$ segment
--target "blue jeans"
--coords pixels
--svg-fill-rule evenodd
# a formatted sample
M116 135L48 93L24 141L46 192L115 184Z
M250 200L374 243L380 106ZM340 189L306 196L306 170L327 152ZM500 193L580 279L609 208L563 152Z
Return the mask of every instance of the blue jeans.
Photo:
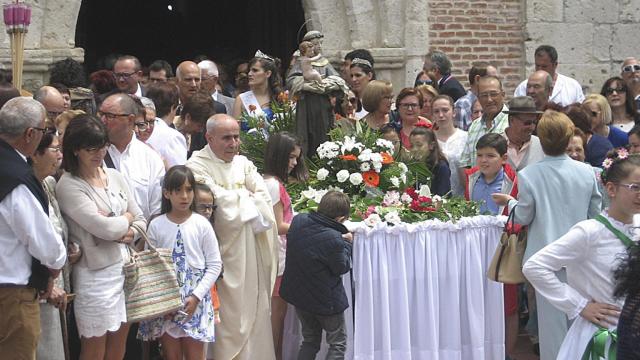
M301 322L303 339L298 355L298 360L314 360L319 349L322 339L322 331L326 331L326 341L330 347L326 357L327 360L340 360L344 359L346 350L346 337L344 313L326 316L313 314L300 309L296 307L297 316Z

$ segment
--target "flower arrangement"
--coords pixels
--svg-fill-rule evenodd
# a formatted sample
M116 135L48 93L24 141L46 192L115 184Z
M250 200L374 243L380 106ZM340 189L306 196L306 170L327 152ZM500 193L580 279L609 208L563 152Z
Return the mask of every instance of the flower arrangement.
M249 105L250 113L243 113L240 122L246 125L246 131L241 131L241 142L240 153L248 157L258 169L261 174L264 168L264 151L269 135L282 131L295 132L295 102L290 99L288 91L280 93L277 97L277 101L273 101L270 106L273 116L270 120L265 112L254 105Z
M425 178L430 176L423 163L404 164L392 156L394 149L392 142L378 138L377 131L366 129L354 136L345 136L339 131L330 132L331 140L320 145L317 150L317 158L314 165L316 169L315 174L304 189L298 189L298 197L292 195L293 199L297 198L293 206L296 211L305 212L316 209L323 195L330 190L336 190L349 194L351 201L351 221L361 221L370 226L383 222L393 225L403 222L410 223L433 219L445 221L454 221L464 216L474 216L479 214L479 204L472 202L468 202L461 198L447 199L431 195L429 187L424 185L418 190L411 186L418 177L420 183L426 183ZM297 192L289 190L291 195Z

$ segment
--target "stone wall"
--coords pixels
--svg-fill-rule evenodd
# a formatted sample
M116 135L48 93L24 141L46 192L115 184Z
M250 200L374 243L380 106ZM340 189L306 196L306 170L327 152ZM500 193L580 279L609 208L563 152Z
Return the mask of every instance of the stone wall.
M429 44L431 49L444 51L453 63L452 73L468 88L468 72L474 61L486 61L497 67L499 73L503 81L503 86L507 94L512 94L518 83L522 80L524 75L523 12L523 0L487 0L465 1L429 0L429 13L427 19L429 23ZM554 2L557 0L540 0Z
M558 50L560 66L557 71L575 78L581 83L586 93L594 92L599 93L601 86L608 77L620 75L620 65L626 56L640 57L640 0L528 0L526 6L525 47L528 73L533 67L533 54L537 46L543 44L553 45Z

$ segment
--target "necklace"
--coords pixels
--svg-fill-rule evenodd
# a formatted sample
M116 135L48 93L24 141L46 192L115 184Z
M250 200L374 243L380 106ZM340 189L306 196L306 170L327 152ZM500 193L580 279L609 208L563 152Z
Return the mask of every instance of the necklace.
M102 176L99 172L98 177L100 181L100 184L104 190L106 198L106 201L98 192L93 185L89 183L86 179L82 178L82 179L89 187L94 194L106 205L109 210L108 217L114 217L115 213L113 210L108 190L108 178L106 182L102 178ZM100 172L100 170L97 171Z

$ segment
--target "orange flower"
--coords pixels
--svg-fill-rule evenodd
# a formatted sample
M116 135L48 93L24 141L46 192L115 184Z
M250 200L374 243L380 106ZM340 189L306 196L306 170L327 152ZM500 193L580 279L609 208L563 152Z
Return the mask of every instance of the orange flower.
M357 159L358 158L354 155L350 154L346 155L342 155L339 157L343 160L350 161L356 161Z
M385 152L381 152L380 154L382 158L382 163L386 165L389 164L393 163L394 161L393 157L389 154Z
M253 112L256 110L256 106L252 104L251 104L248 106L250 111Z
M289 96L288 92L280 92L277 97L278 98L278 102L283 103L287 102L289 98Z
M380 179L378 174L374 171L369 171L362 173L362 174L365 185L373 187L377 187L379 184Z

